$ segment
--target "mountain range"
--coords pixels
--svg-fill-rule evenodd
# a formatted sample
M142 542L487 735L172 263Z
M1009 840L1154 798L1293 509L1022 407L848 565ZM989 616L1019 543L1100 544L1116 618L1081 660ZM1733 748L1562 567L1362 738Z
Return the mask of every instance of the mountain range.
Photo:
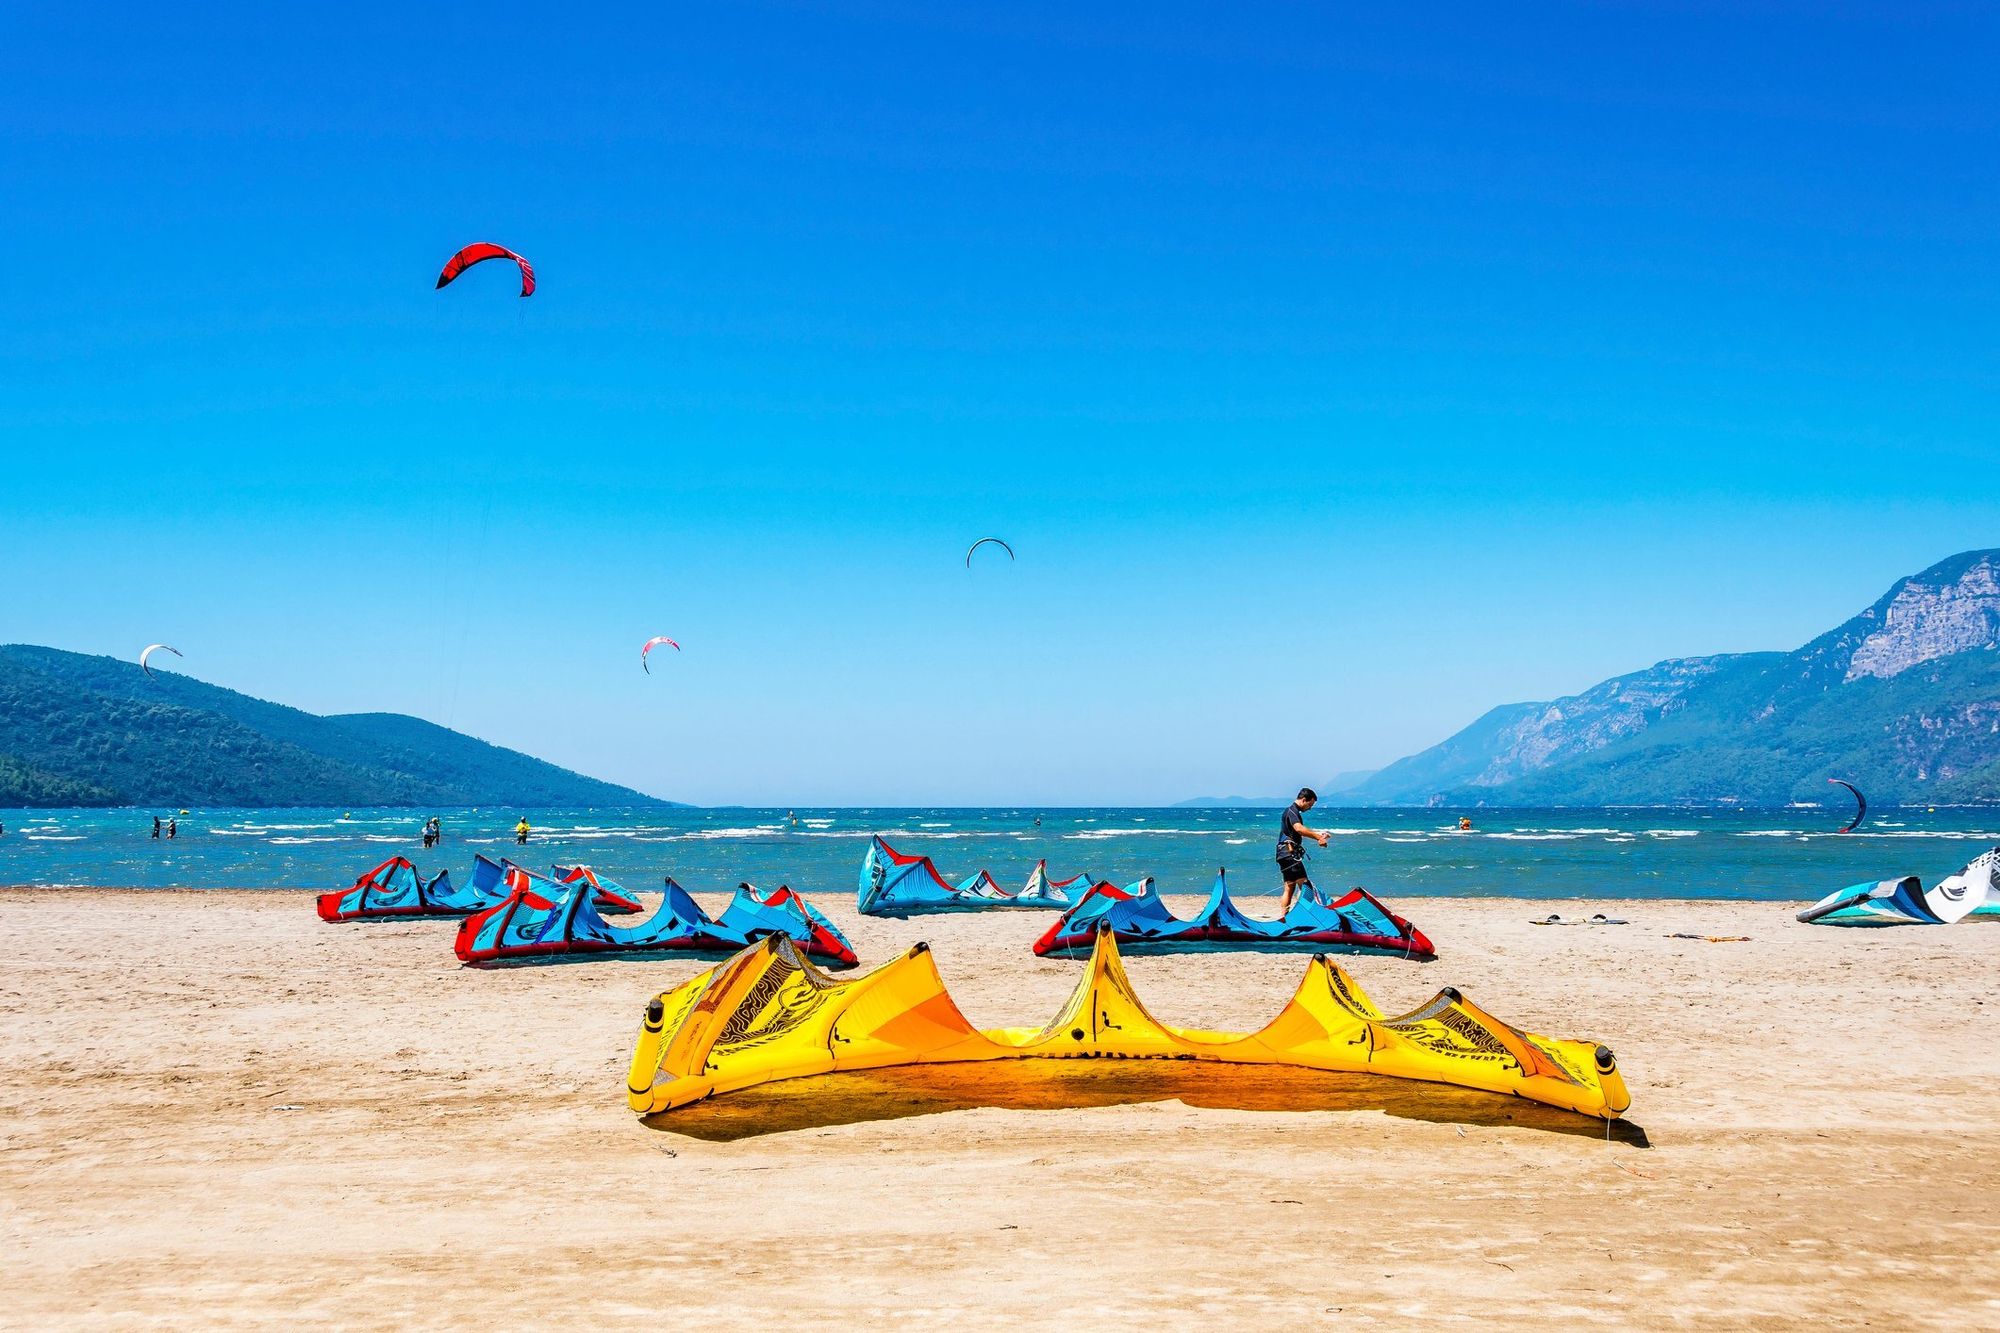
M1775 805L1828 799L1828 778L1853 780L1875 799L1894 802L1977 803L2000 801L2000 550L1975 550L1953 556L1896 583L1872 606L1796 650L1669 659L1563 698L1498 706L1447 740L1386 767L1353 790L1347 799L1373 804L1551 806L1641 804Z
M147 805L168 806L472 806L500 804L538 809L671 804L409 716L386 713L319 716L161 670L148 677L132 662L26 645L0 646L0 807Z

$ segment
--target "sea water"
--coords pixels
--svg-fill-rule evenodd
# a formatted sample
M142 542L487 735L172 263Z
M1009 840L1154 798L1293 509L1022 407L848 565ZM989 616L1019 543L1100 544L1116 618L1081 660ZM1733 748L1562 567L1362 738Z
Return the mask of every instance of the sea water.
M1223 866L1234 894L1276 894L1276 810L1153 808L604 809L543 811L487 810L193 810L177 819L177 838L153 840L151 809L0 811L0 885L327 889L344 887L390 855L407 855L424 874L446 867L462 882L478 852L531 866L586 864L632 889L652 890L668 875L694 892L727 891L740 881L825 895L853 892L869 836L879 834L900 850L928 855L954 883L984 867L1006 886L1021 883L1039 858L1058 880L1081 872L1123 884L1150 874L1164 893L1205 893ZM1470 833L1456 830L1457 811L1320 808L1308 820L1333 836L1328 849L1310 848L1309 869L1323 890L1362 885L1386 898L1455 895L1604 899L1667 898L1814 899L1850 883L1917 874L1932 883L2000 840L2000 810L1889 808L1854 834L1839 834L1847 811L1475 810ZM432 851L419 848L422 821L433 813L442 820L444 844ZM524 812L534 828L527 847L516 846L512 827Z

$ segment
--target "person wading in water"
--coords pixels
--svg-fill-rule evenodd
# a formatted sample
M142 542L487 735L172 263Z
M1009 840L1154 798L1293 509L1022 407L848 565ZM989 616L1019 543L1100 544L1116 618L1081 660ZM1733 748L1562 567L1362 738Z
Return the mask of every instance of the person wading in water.
M1284 883L1280 914L1281 918L1289 913L1301 885L1309 885L1311 881L1304 864L1303 842L1308 839L1313 840L1323 849L1328 843L1328 834L1308 827L1303 822L1303 817L1316 803L1316 793L1310 788L1301 788L1293 804L1286 809L1281 818L1281 831L1276 847L1276 858Z

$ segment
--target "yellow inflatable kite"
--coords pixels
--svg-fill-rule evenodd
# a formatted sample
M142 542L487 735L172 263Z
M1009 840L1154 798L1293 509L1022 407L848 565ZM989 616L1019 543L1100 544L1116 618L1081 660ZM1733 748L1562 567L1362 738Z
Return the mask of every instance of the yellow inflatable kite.
M974 1030L949 997L925 944L859 979L836 980L807 962L785 936L767 938L649 1003L628 1077L628 1101L641 1115L671 1110L713 1095L784 1079L884 1066L1036 1058L1170 1059L1376 1073L1506 1093L1609 1120L1622 1114L1631 1102L1611 1052L1604 1046L1525 1033L1494 1018L1449 988L1409 1015L1383 1016L1344 970L1323 956L1314 956L1299 989L1273 1022L1248 1035L1171 1028L1156 1021L1132 991L1112 935L1100 933L1085 974L1057 1019L1045 1028Z

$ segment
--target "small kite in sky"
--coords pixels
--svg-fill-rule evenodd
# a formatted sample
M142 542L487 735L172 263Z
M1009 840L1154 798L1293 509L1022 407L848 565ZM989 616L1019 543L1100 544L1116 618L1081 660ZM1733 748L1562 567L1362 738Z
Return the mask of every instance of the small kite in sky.
M488 242L479 242L465 247L451 256L438 277L436 288L441 289L449 284L468 268L487 260L504 258L513 261L518 267L521 279L520 297L531 297L537 286L533 267L524 257L504 247Z

